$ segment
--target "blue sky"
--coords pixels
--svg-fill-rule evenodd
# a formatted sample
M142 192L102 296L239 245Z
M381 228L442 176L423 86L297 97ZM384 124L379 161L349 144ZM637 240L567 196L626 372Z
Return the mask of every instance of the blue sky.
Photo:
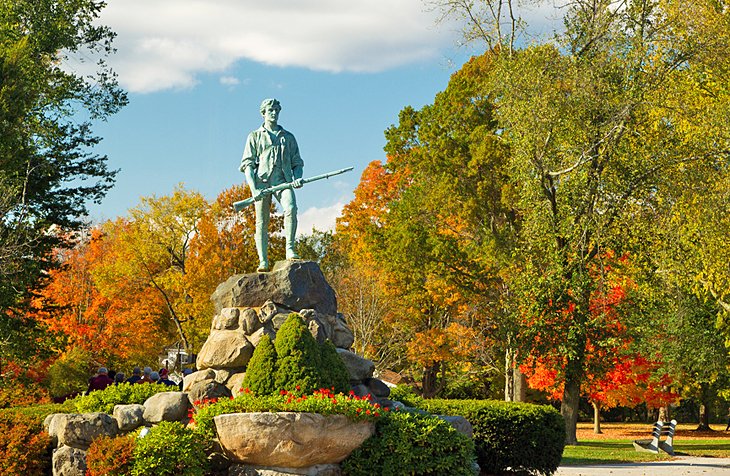
M275 97L282 102L281 124L296 135L305 164L305 177L349 166L355 171L308 185L297 192L301 232L331 228L343 205L351 200L363 170L372 160L384 160L384 129L396 122L398 113L406 104L419 108L433 101L435 94L445 88L451 75L475 51L455 46L460 35L453 24L436 24L437 12L428 11L420 0L345 2L338 0L280 0L275 3L244 0L111 0L101 19L117 33L117 55L110 60L130 98L129 105L105 123L97 124L95 130L104 139L96 151L109 156L109 168L120 169L115 186L100 205L90 205L91 217L96 222L126 214L144 196L169 194L179 182L211 199L224 189L244 180L237 168L247 133L262 124L258 108L263 98ZM547 9L530 13L539 21L545 21ZM68 66L80 72L88 66L71 62Z

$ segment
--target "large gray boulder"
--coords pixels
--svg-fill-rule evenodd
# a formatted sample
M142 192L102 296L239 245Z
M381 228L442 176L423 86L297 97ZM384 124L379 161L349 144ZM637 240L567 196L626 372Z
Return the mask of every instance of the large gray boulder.
M100 436L116 436L119 432L116 420L109 415L104 413L86 413L84 414L59 414L54 417L50 423L53 430L53 436L57 437L58 444L80 449L87 450L93 440Z
M232 391L223 384L214 380L205 380L196 383L192 386L187 394L190 403L195 407L201 405L204 401L225 398L230 398L232 395Z
M233 462L264 466L290 468L304 468L317 465L339 463L374 433L374 422L353 422L343 415L329 415L287 412L263 413L234 413L215 416L214 421L219 441L226 454Z
M185 392L189 392L193 385L197 383L202 381L206 381L215 380L216 374L213 369L207 369L194 372L188 375L183 378L183 386L182 390Z
M190 405L188 394L181 392L162 392L152 396L145 401L143 417L146 422L151 424L158 423L162 421L183 421L187 419Z
M196 362L197 368L200 370L211 368L219 369L228 368L241 368L245 367L253 354L254 347L246 338L242 333L236 330L213 330L199 352Z
M87 467L86 464L86 451L81 449L63 445L53 451L52 462L53 476L85 476Z
M270 300L293 311L309 308L314 309L324 314L337 315L337 305L334 291L326 281L317 263L310 261L293 261L288 260L277 262L271 272L234 275L218 287L211 297L217 314L224 308L241 307L260 307Z
M144 424L144 416L145 406L138 404L127 404L123 405L115 405L113 412L113 416L116 421L121 432L129 432L136 429Z
M345 349L337 348L337 352L348 371L350 380L353 381L361 381L373 377L375 366L373 362Z

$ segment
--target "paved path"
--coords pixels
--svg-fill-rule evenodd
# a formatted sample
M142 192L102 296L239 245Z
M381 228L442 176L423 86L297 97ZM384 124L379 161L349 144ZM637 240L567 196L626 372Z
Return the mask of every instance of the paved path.
M668 461L641 463L626 463L622 464L573 466L561 466L554 476L678 476L695 476L730 475L730 458L712 458L684 456Z

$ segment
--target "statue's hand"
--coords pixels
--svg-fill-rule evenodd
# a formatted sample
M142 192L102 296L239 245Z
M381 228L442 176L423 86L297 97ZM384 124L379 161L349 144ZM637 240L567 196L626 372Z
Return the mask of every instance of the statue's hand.
M303 182L301 178L297 179L296 179L291 182L293 187L296 188L300 188L303 186Z
M261 199L266 195L265 190L266 189L252 189L252 198L256 201L260 200Z

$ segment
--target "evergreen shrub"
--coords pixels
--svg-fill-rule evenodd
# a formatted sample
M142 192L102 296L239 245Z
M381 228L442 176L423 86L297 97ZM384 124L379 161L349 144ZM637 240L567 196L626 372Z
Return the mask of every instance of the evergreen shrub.
M321 347L321 367L324 374L322 383L322 387L330 388L334 388L334 393L347 393L350 389L349 373L343 361L337 353L335 345L328 339Z
M310 393L324 386L322 384L321 358L319 346L299 314L292 313L278 331L274 344L277 353L276 374L275 382L277 389L292 390L298 388L305 393Z
M564 421L559 412L550 406L485 400L424 400L420 402L419 407L431 413L462 416L472 423L478 463L483 471L496 474L504 472L509 468L513 471L521 471L531 474L552 475L557 469L560 462L565 444L565 430Z
M134 460L130 476L202 476L206 473L208 462L204 445L198 435L178 422L168 422L164 421L150 429L146 436L137 439L133 454Z
M301 317L295 313L291 313L278 331L273 346L268 336L263 337L256 348L246 370L243 386L256 395L274 395L282 390L304 394L310 394L322 388L338 393L347 393L349 389L349 373L332 343L328 341L321 346L317 343Z
M86 458L87 470L86 476L125 476L129 474L132 468L133 462L133 454L136 441L134 437L126 436L113 437L101 436L93 441L88 450Z
M472 476L476 475L475 466L474 444L471 439L455 430L450 424L436 417L413 412L396 411L384 414L376 423L376 434L367 440L341 463L344 475L353 476L369 476L375 474L383 476L420 475L437 475Z
M264 334L257 346L248 364L244 378L243 383L244 388L247 388L256 395L271 395L277 392L276 382L275 382L277 354L269 335Z
M123 383L118 385L112 385L104 389L91 392L87 395L78 397L73 400L78 413L102 412L112 415L114 406L120 404L142 404L150 397L158 393L170 391L170 387L165 385L155 384L137 384Z

